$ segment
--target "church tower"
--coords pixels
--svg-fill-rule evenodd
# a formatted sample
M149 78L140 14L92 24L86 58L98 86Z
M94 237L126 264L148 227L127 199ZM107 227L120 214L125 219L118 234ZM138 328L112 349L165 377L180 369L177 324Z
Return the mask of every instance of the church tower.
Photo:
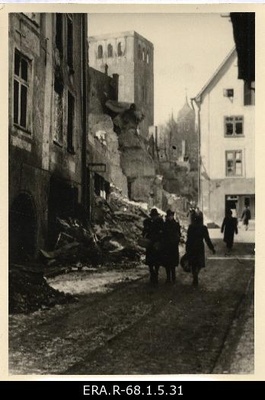
M154 53L153 44L135 31L126 32L107 34L89 37L89 60L90 66L111 76L116 73L119 77L118 92L118 100L121 102L135 103L137 108L141 110L145 116L144 120L140 124L140 134L147 139L148 135L149 126L153 126L154 122Z

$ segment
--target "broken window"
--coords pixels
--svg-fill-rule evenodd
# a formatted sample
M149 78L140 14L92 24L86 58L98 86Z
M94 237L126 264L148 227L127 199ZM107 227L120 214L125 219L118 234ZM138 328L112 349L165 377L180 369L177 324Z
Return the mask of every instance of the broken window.
M56 13L56 32L55 43L61 57L62 57L63 53L63 15L60 13Z
M54 126L53 139L56 144L58 144L62 146L63 140L63 86L59 80L59 79L55 78L54 89Z
M225 117L225 136L242 136L243 134L243 116L233 116L229 117Z
M67 17L67 63L70 69L70 72L73 72L73 22L72 15L68 14Z
M108 44L108 57L113 57L113 46L110 44Z
M73 141L74 137L74 121L75 109L74 111L75 105L75 100L73 96L69 91L68 93L68 107L67 130L67 151L72 154L74 154L74 145Z
M103 56L103 49L102 45L99 45L98 48L98 57L100 60Z
M105 199L109 196L110 192L110 183L107 181L100 175L96 173L94 175L94 190L96 195L101 197Z
M29 84L29 75L30 63L28 59L15 49L14 68L14 80L13 116L14 123L18 125L23 128L28 130L28 106Z
M226 176L242 176L242 152L241 150L238 150L234 151L226 151Z

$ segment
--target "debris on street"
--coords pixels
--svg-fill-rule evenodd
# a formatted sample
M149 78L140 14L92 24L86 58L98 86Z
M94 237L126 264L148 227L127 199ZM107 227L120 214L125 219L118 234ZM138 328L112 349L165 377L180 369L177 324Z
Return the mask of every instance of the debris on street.
M15 314L22 313L26 314L41 309L43 310L52 307L57 304L63 304L76 301L77 300L73 295L54 289L48 284L43 271L40 265L21 265L11 264L9 272L9 310L10 314Z

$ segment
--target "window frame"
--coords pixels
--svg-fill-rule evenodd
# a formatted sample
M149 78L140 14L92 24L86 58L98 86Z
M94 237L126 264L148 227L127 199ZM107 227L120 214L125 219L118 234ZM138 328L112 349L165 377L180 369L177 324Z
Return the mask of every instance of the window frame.
M225 153L225 176L228 178L243 177L243 151L241 150L226 150ZM240 154L241 167L241 173L239 174L236 173L236 162L237 158L236 155L239 154ZM232 154L233 168L233 172L231 173L228 172L228 154Z
M245 136L244 131L244 116L242 115L233 115L231 116L224 116L224 137L226 138L228 138L233 137L231 138L239 137L243 137ZM242 126L242 133L236 133L236 124L238 123L241 122ZM228 129L227 128L228 123L230 123L232 126L232 132L231 134L227 134Z
M22 52L17 48L15 48L13 54L13 83L13 89L12 96L13 94L12 103L12 117L13 125L20 130L21 130L31 136L31 114L32 110L30 109L28 100L32 94L32 82L33 84L32 75L32 71L33 67L32 64L32 60L26 54ZM25 125L21 124L23 110L22 112L22 94L21 87L26 88L26 94L25 115ZM21 62L22 60L26 62L27 68L26 72L27 76L26 81L22 76L22 69ZM15 111L15 100L16 96L15 89L15 81L18 85L17 96L17 111ZM19 58L19 75L16 74L16 54ZM15 121L15 115L17 112L17 118Z

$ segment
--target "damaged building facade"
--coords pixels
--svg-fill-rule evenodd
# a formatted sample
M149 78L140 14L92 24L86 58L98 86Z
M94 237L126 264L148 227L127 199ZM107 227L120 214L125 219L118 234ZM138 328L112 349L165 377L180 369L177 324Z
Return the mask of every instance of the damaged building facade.
M35 257L38 248L50 248L56 239L56 217L76 216L81 213L81 205L85 203L85 182L86 164L84 148L86 137L86 113L85 107L87 56L87 14L10 13L9 18L9 183L9 205L10 258L15 261Z
M148 143L150 126L153 126L154 118L154 88L153 65L153 44L134 31L89 37L90 91L89 141L94 149L99 148L98 139L94 140L96 136L101 136L101 155L98 159L104 160L104 154L111 149L111 158L106 157L106 172L101 174L102 178L120 191L124 195L135 201L147 202L150 206L155 203L158 207L162 207L162 182L157 176L156 162L149 150ZM115 91L107 89L110 85L116 87ZM98 81L104 81L104 85L98 85ZM116 134L117 142L113 134L113 130ZM108 175L108 169L114 173ZM120 172L118 167L120 161ZM124 176L127 181L125 185Z

